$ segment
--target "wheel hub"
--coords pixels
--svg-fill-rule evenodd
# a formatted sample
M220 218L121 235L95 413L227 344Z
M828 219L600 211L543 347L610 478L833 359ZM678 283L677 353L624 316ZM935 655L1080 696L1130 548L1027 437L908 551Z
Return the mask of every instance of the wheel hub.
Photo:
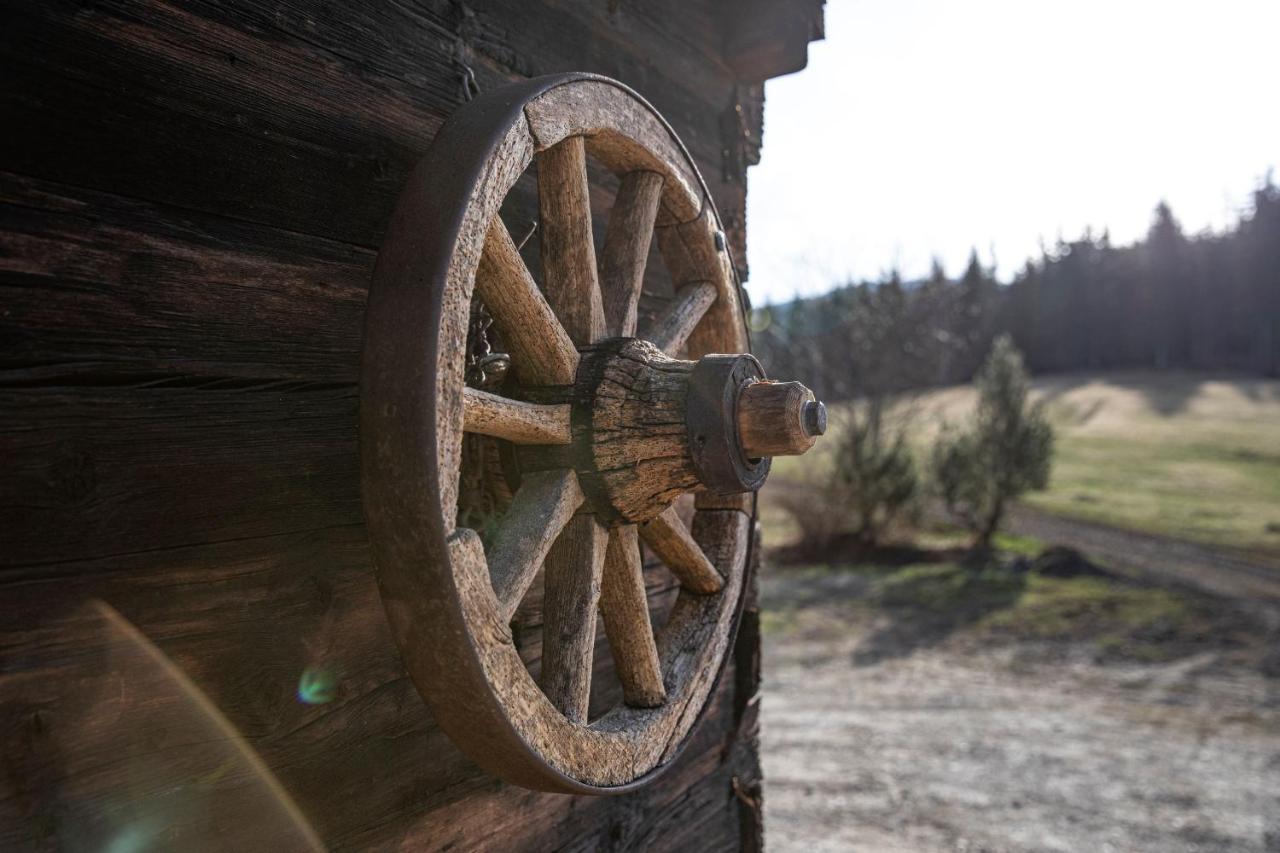
M804 452L826 428L825 407L800 383L768 382L758 361L749 354L711 354L694 361L670 358L648 341L632 338L614 338L580 349L581 360L573 387L525 389L526 397L539 403L567 403L571 405L572 443L565 446L525 446L518 449L519 470L525 472L569 467L576 471L586 499L586 508L608 526L647 522L662 512L684 492L698 490L723 495L755 491L762 486L770 470L771 456ZM750 443L754 434L766 436L776 446L767 454Z

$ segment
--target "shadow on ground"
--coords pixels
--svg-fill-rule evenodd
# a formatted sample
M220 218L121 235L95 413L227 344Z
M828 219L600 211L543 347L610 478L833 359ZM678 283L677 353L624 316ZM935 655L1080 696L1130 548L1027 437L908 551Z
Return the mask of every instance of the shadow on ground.
M830 618L817 623L818 630L839 631L843 620L856 613L868 628L850 655L854 666L871 666L945 644L961 647L1021 645L1043 656L1082 655L1096 662L1165 662L1207 653L1238 658L1268 675L1280 670L1276 625L1268 626L1240 603L1190 588L1152 584L1113 572L1072 549L1055 545L1033 557L1001 552L974 554L960 549L901 546L871 548L834 542L826 560L787 565L785 552L775 553L771 571L782 576L766 582L765 605L779 625L806 612L826 612Z
M980 623L994 614L1014 606L1024 593L1027 580L1025 572L1010 571L993 558L968 556L959 563L943 562L910 565L876 581L871 591L882 613L877 625L853 654L853 662L860 666L875 664L889 658L908 656L919 650L940 644L958 631Z

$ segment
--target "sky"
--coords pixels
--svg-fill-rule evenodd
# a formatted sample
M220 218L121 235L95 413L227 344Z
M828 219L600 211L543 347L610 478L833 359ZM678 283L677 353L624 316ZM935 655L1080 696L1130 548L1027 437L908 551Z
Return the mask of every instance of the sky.
M807 69L766 83L763 158L748 174L749 289L757 305L821 292L851 279L875 278L896 267L908 279L926 276L936 255L952 277L960 275L972 249L1005 281L1044 245L1109 228L1113 243L1129 243L1146 233L1156 203L1165 198L1188 233L1233 224L1267 169L1280 164L1280 0L828 0L825 41L810 43Z

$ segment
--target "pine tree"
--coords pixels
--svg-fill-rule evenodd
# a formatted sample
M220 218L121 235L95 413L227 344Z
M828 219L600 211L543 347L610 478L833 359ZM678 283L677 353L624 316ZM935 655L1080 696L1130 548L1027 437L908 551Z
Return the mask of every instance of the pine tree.
M883 399L876 397L853 409L837 452L834 476L837 494L849 503L855 515L855 533L860 543L866 546L874 546L888 527L915 502L919 489L919 479L914 459L907 444L905 430L884 424Z
M934 480L947 509L974 533L974 548L988 549L1009 502L1029 490L1041 490L1048 486L1053 440L1052 430L1040 404L1028 405L1029 380L1020 354L1007 334L998 338L974 382L978 391L978 407L972 423L964 431L945 429L934 446L931 459Z

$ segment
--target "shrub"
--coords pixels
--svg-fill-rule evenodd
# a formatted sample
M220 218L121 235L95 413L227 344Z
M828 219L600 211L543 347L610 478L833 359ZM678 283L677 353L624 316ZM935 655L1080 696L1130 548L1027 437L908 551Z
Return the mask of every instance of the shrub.
M1047 488L1051 463L1053 434L1041 404L1028 405L1029 381L1019 352L1006 334L998 338L974 381L980 394L974 420L964 429L945 428L933 448L931 459L932 476L947 510L974 533L974 547L988 549L1009 501L1030 490Z
M874 546L888 527L906 510L913 506L919 490L917 469L903 429L885 426L882 414L882 402L877 399L851 413L849 423L837 451L833 482L833 497L846 503L853 512L855 534L862 545Z
M841 502L834 500L827 489L798 488L780 482L769 486L775 502L794 522L800 531L800 538L794 549L794 556L803 559L824 559L828 557L831 546L847 529L847 511Z

